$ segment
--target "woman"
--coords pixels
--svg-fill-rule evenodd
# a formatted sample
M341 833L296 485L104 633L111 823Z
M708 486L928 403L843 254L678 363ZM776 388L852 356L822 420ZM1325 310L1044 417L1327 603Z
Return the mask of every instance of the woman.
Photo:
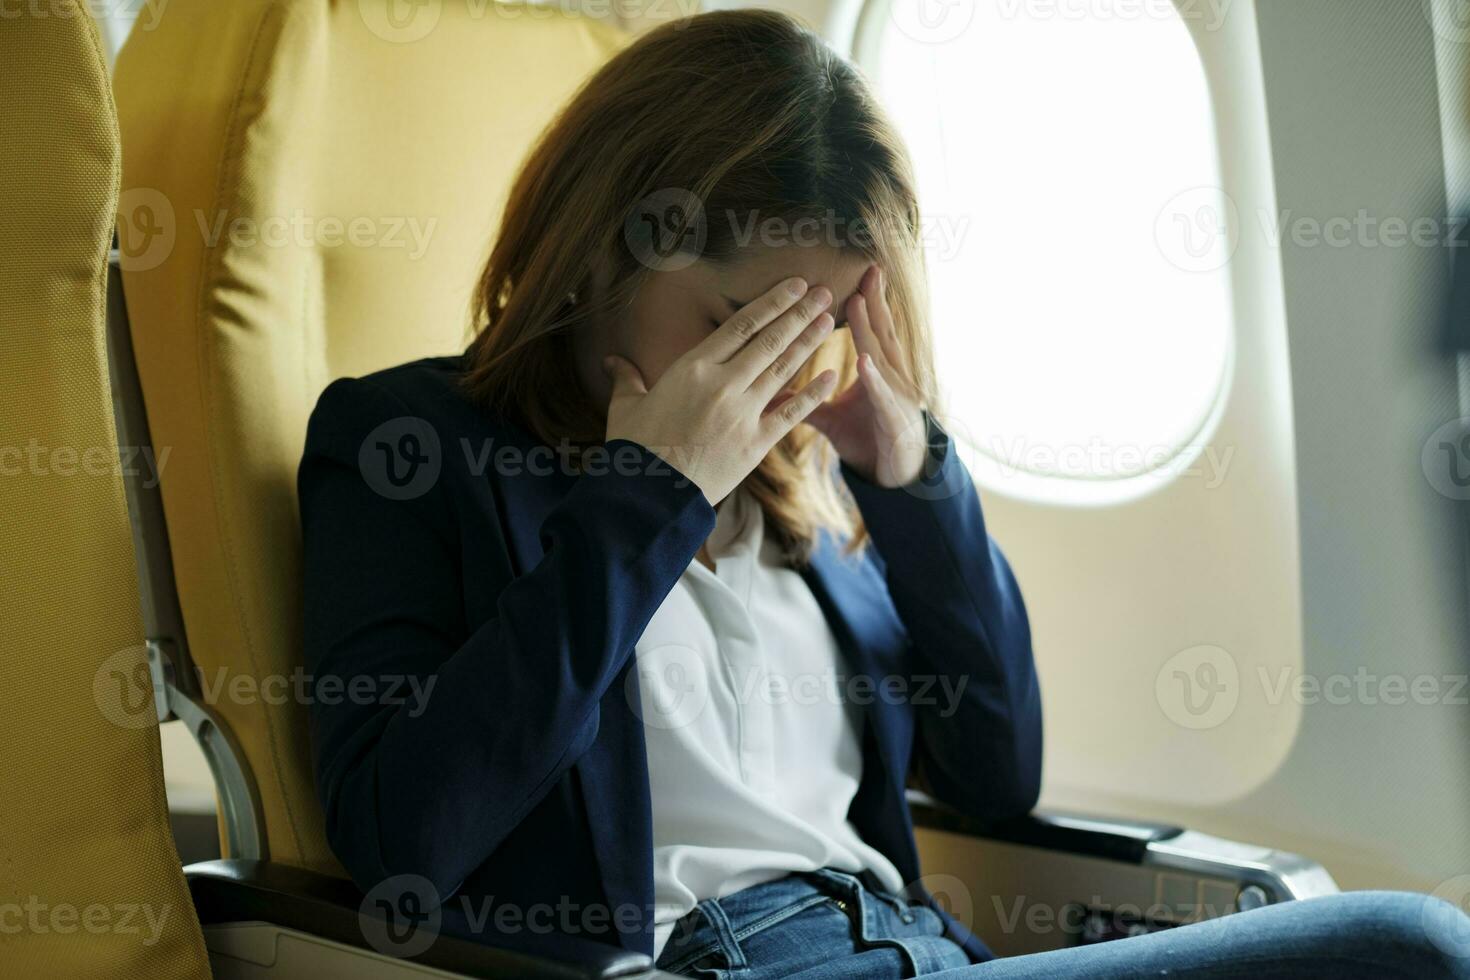
M988 820L1026 814L1038 798L1041 760L1040 703L1024 603L1006 560L987 534L978 496L937 415L913 177L899 140L858 73L785 15L749 10L700 16L652 31L595 74L543 136L519 176L477 294L481 332L462 356L429 359L328 386L312 417L299 482L305 545L308 668L350 693L312 705L319 784L334 850L362 888L504 946L550 937L564 953L581 937L654 955L663 969L691 976L894 978L959 969L955 977L1130 976L1163 968L1212 976L1330 975L1336 968L1465 976L1425 933L1426 897L1375 893L1283 906L1097 947L1000 961L923 892L904 790L912 780L960 811Z

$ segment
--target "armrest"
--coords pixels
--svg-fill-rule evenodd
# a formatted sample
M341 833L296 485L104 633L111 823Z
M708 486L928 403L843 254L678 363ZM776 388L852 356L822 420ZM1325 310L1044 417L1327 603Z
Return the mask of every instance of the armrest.
M370 949L359 920L363 895L351 881L277 863L245 860L214 860L188 865L184 870L201 925L259 920L362 949ZM650 957L605 944L571 936L529 934L518 938L515 950L440 934L426 951L404 959L467 977L537 980L610 980L618 978L656 977Z
M1224 878L1242 885L1242 908L1339 892L1336 882L1320 864L1288 852L1236 842L1171 825L1042 811L1020 818L994 823L974 820L921 793L911 790L907 796L916 826L974 837L1148 867Z
M1172 839L1183 833L1181 828L1168 825L1064 815L1045 811L1037 811L1020 818L997 822L987 822L973 819L923 794L909 792L909 804L916 825L931 829L1086 856L1143 864L1149 842Z

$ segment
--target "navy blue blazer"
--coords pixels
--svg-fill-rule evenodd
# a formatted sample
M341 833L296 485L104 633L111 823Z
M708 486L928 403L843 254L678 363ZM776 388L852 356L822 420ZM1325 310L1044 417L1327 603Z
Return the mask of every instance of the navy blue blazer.
M519 936L574 934L650 954L653 898L650 790L632 651L643 630L715 525L715 512L694 483L637 443L613 439L580 476L571 474L554 449L472 403L456 384L462 356L426 359L327 386L311 416L298 483L304 542L305 660L319 692L309 704L314 758L331 847L358 885L368 891L420 889L416 901L448 931L514 947ZM847 691L864 690L863 776L848 816L865 841L884 853L909 883L921 874L904 789L915 772L935 797L976 818L997 819L1028 813L1039 793L1042 735L1039 694L1024 603L1009 565L987 533L977 493L948 436L929 419L934 477L910 488L880 489L843 465L840 470L871 534L872 546L851 558L826 534L803 572L847 659ZM951 933L977 962L992 957L984 944L946 914ZM939 695L938 678L963 688L955 706Z

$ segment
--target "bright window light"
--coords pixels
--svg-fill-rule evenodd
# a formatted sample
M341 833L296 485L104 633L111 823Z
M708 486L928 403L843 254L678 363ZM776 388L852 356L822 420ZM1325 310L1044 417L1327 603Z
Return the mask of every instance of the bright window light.
M1237 219L1222 188L1212 109L1203 67L1188 26L1170 3L1125 4L1026 0L895 0L865 22L865 65L906 139L918 172L939 368L952 433L970 442L978 478L1000 492L1078 502L1133 496L1161 484L1195 458L1217 411L1231 361L1230 257Z

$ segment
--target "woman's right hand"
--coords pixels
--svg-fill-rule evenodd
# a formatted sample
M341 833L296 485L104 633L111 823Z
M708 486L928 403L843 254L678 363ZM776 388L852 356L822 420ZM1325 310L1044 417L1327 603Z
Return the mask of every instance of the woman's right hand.
M808 291L806 282L795 277L781 283L741 309L703 341L675 361L649 390L636 366L618 355L607 356L603 365L614 385L608 409L606 440L630 440L657 454L698 486L712 506L729 494L761 461L767 452L831 394L837 378L830 368L768 412L764 410L832 332L835 318L825 311L833 296L822 286Z

